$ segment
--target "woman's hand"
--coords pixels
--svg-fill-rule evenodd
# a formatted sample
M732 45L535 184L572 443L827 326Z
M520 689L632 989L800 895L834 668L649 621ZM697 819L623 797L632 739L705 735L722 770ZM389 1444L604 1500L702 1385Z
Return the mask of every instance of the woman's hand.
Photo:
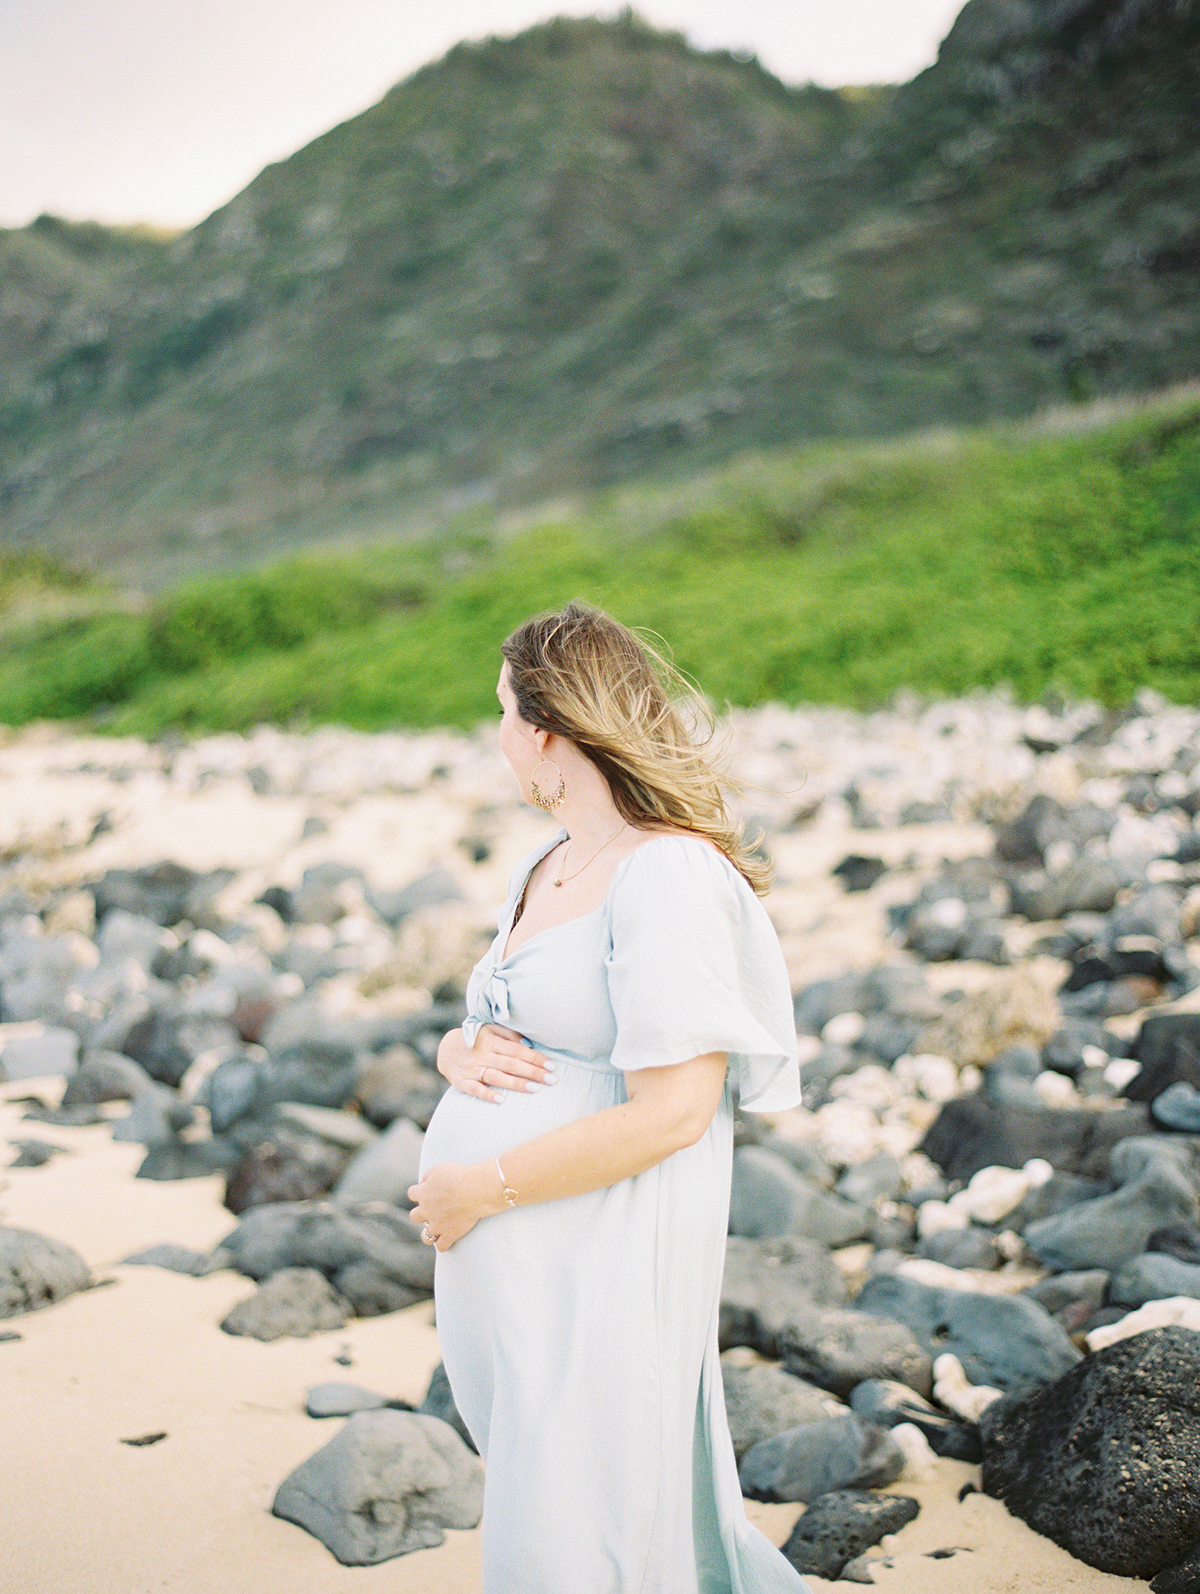
M468 1046L461 1029L450 1030L443 1038L438 1048L437 1065L439 1071L456 1090L492 1102L503 1102L503 1090L529 1091L554 1081L553 1065L541 1054L524 1043L517 1032L499 1025L487 1024L478 1031L474 1046Z
M414 1205L409 1220L429 1234L428 1243L435 1244L438 1251L446 1251L473 1228L483 1218L505 1210L505 1206L499 1177L494 1167L487 1163L470 1166L443 1162L429 1169L418 1183L410 1187L407 1193Z

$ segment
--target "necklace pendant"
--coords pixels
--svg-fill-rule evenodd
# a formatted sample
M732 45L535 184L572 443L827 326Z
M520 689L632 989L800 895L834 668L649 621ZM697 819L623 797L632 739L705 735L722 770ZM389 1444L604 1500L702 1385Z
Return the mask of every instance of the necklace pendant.
M553 884L556 888L561 887L563 883L562 879L554 879Z

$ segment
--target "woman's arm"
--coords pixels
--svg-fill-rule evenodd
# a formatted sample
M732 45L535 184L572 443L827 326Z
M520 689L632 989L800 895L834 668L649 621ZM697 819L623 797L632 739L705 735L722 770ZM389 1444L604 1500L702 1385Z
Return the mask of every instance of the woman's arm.
M501 1159L506 1184L517 1193L518 1206L554 1200L610 1186L653 1167L675 1152L700 1140L710 1125L722 1095L728 1055L713 1052L676 1065L631 1071L625 1076L628 1101L554 1129L505 1153ZM435 1165L407 1194L415 1204L410 1216L415 1225L428 1225L439 1250L447 1250L482 1218L503 1213L507 1206L494 1159L469 1166L450 1163Z

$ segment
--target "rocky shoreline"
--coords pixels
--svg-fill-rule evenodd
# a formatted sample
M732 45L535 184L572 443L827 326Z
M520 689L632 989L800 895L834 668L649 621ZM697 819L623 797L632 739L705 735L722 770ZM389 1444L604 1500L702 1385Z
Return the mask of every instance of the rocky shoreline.
M901 1587L927 1484L953 1467L1079 1561L1095 1590L1151 1577L1157 1594L1200 1589L1200 1508L1188 1483L1200 1454L1200 1228L1200 714L1145 694L1123 714L1085 705L1020 707L997 695L859 714L774 708L733 714L727 729L745 807L778 871L769 904L792 974L806 1090L802 1110L740 1120L721 1329L730 1420L745 1490L805 1576ZM363 736L334 729L155 744L76 738L38 727L0 743L0 1056L13 1156L1 1202L0 1311L15 1356L43 1306L79 1309L106 1266L121 1280L174 1276L195 1290L242 1279L208 1331L270 1348L428 1314L432 1261L405 1219L405 1195L442 1082L432 1066L440 1034L459 1020L466 973L490 936L509 869L546 828L518 804L490 726L475 735ZM314 1379L295 1406L347 1420L333 1440L275 1479L275 1513L304 1525L349 1566L428 1549L478 1519L479 1468L432 1364L378 1390ZM90 1258L28 1213L85 1136L111 1138L142 1181L205 1192L208 1239L164 1231L156 1244ZM951 1563L979 1552L950 1542L920 1552ZM123 1441L160 1449L152 1429Z

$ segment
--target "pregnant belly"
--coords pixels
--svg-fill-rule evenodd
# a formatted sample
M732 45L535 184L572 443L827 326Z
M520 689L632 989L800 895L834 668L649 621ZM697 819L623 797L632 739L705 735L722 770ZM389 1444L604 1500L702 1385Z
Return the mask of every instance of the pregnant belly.
M619 1072L587 1067L558 1058L558 1080L533 1092L504 1092L500 1104L484 1101L451 1088L443 1096L430 1121L422 1149L421 1172L441 1162L473 1163L486 1160L560 1126L625 1101L624 1078Z

